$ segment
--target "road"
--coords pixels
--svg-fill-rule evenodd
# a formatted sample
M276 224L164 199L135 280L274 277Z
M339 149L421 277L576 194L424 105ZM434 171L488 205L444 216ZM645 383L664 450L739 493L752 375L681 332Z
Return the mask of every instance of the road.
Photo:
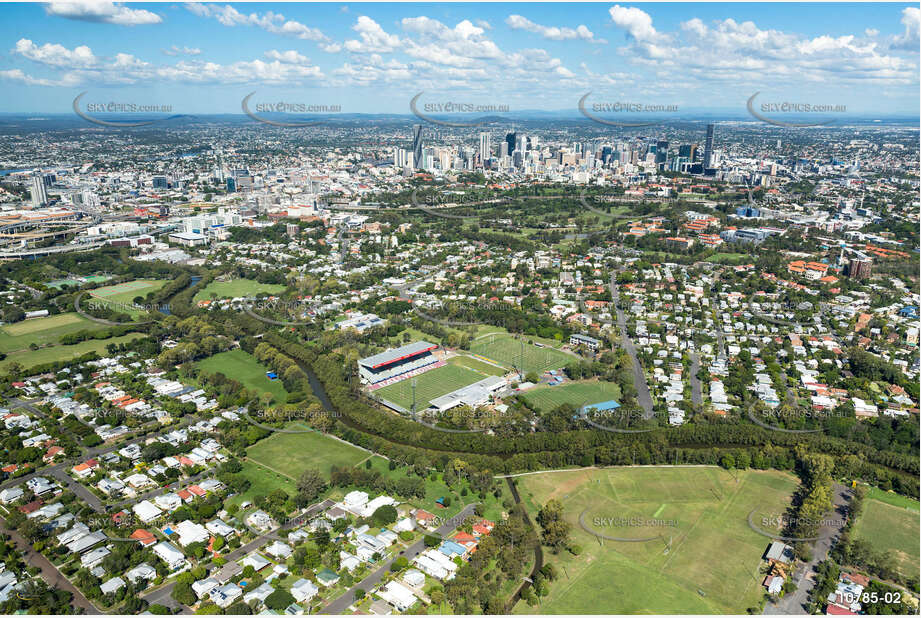
M791 579L797 586L795 591L786 595L775 603L767 603L763 613L767 615L778 615L807 614L806 607L810 593L815 584L816 566L821 562L827 560L831 548L842 532L846 518L848 505L851 498L850 492L845 486L838 484L833 484L833 502L834 506L831 512L826 518L825 525L819 529L819 538L815 541L812 551L812 559L794 572Z
M58 570L48 559L33 549L30 543L16 531L8 528L2 520L0 520L0 531L9 535L23 556L25 562L30 566L38 567L41 571L42 578L50 587L71 592L73 596L71 603L76 607L83 609L85 613L92 615L99 615L103 613L97 608L68 580Z
M690 355L692 363L689 370L690 372L690 382L692 390L692 400L695 406L703 406L702 389L702 385L700 380L697 375L700 368L700 360L697 353L693 353Z
M389 571L389 567L398 556L405 556L410 562L425 549L424 540L419 540L404 551L393 557L381 563L379 568L347 591L343 595L326 605L319 613L326 614L344 614L348 608L355 600L354 594L358 588L368 592L375 588ZM474 514L474 504L469 504L457 515L451 518L448 522L437 529L434 533L443 537L452 533L457 528L457 523L461 523L467 517Z
M616 282L616 272L611 273L610 288L613 304L617 317L617 324L620 331L623 346L631 359L634 385L637 392L637 401L644 411L644 417L649 419L654 416L652 399L641 364L638 359L635 347L627 332L625 315L620 305L619 291Z

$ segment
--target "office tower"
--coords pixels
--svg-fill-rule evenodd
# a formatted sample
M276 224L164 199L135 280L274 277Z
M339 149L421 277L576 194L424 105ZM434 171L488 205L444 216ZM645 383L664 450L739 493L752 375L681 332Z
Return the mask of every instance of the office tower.
M153 189L168 189L168 181L166 176L153 176L152 183Z
M527 136L523 134L520 135L516 133L515 136L515 149L521 151L523 156L527 152L527 148L528 140Z
M685 158L692 163L696 160L698 148L696 144L684 144L679 147L679 157Z
M422 135L423 125L419 124L413 126L413 160L416 168L422 167L423 158L422 153L423 148L422 141Z
M506 141L502 141L500 144L499 158L502 159L506 157L510 154L508 150L508 144Z
M707 126L703 165L704 169L711 168L713 149L714 130L715 126L714 124L708 124Z
M236 181L234 177L228 177L226 180L226 184L227 192L231 193L236 192Z
M505 141L507 149L507 153L510 157L516 149L517 135L515 132L511 132L506 135Z
M486 161L491 157L490 146L490 136L488 132L483 132L479 134L479 152L481 161Z
M656 164L665 163L667 159L668 147L669 144L668 141L658 141L656 144Z
M31 179L31 186L30 188L31 200L33 208L37 208L47 204L48 200L45 184L43 178L40 174L34 174Z

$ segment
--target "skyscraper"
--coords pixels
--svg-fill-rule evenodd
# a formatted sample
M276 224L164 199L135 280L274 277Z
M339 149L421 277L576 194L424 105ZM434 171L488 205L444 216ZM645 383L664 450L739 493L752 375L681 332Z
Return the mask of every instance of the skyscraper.
M669 142L659 140L656 144L656 163L666 163L667 157Z
M486 161L491 157L490 146L490 136L488 132L481 132L479 135L479 152L481 161Z
M507 146L508 155L510 156L515 152L516 146L517 134L514 132L508 132L505 139Z
M422 151L423 146L422 143L422 135L423 125L418 124L413 126L413 159L415 168L418 169L422 167L423 160Z
M679 157L686 158L689 162L693 163L695 161L697 154L697 150L698 148L696 144L684 144L679 147Z
M707 124L706 137L704 152L704 157L703 166L705 170L711 167L713 151L713 144L715 124Z
M31 186L30 188L31 200L33 208L37 208L47 204L48 200L44 180L41 174L34 174L31 179Z

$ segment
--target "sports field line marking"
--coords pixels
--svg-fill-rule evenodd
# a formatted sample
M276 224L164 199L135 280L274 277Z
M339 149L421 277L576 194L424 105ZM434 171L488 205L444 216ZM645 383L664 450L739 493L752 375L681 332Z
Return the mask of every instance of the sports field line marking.
M660 505L660 506L653 515L653 518L658 518L658 517L666 507L667 503L664 503Z

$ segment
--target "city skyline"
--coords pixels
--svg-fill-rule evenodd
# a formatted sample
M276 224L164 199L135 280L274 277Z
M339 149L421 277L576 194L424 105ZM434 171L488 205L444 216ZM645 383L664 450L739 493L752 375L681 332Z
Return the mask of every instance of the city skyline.
M716 5L624 4L401 4L397 5L331 4L307 7L288 4L6 4L0 34L6 50L0 71L7 97L0 113L67 113L82 91L87 101L168 106L171 114L240 113L240 99L254 91L258 99L296 104L339 106L340 113L409 113L410 98L423 91L429 104L450 103L506 108L508 114L523 110L576 111L579 97L592 91L591 102L675 106L678 110L737 110L744 115L746 101L757 91L765 101L839 105L856 115L915 115L918 110L919 8L903 4L842 5L838 4L774 5L729 3Z

